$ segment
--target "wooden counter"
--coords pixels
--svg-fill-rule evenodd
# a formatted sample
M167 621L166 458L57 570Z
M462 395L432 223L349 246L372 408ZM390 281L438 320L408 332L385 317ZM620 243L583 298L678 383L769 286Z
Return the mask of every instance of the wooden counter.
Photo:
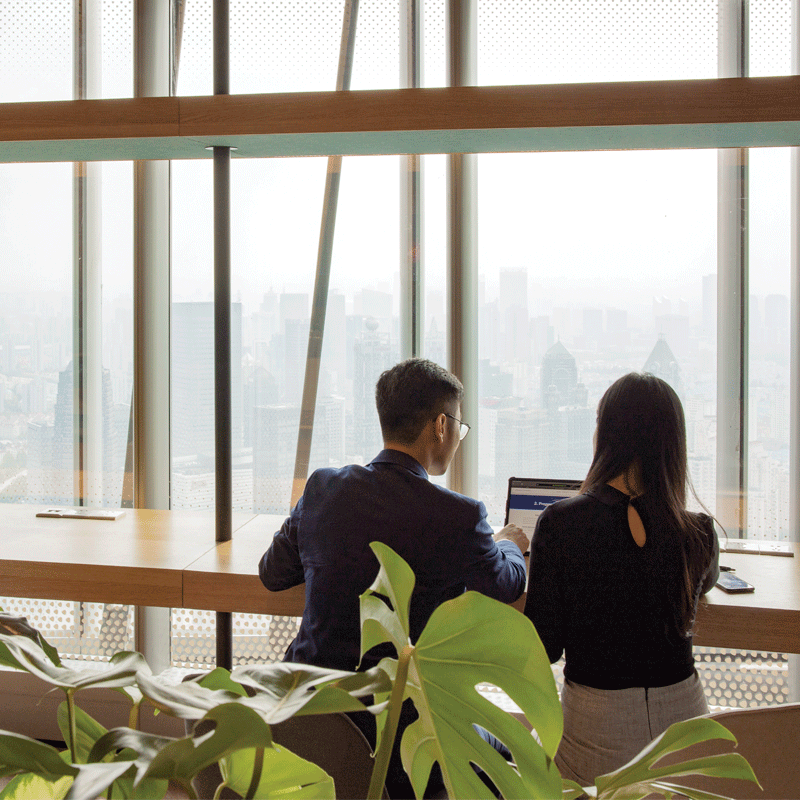
M707 646L792 653L800 653L800 546L793 544L795 557L730 553L721 553L721 563L733 567L738 575L756 586L755 593L730 595L717 588L710 590L699 612L695 644ZM232 542L222 544L198 558L184 572L184 607L294 616L300 616L304 608L304 585L274 594L263 587L257 575L258 563L284 519L280 516L260 515L238 529ZM521 610L524 605L524 596L513 605Z
M720 553L720 563L735 568L735 574L755 586L753 593L728 594L716 587L709 592L699 608L694 641L696 645L788 653L800 653L800 544L792 544L794 557L732 553Z
M258 563L270 544L274 534L280 527L286 517L279 515L259 515L237 530L232 541L220 544L191 563L184 572L183 597L184 607L288 616L301 616L305 606L304 584L282 592L270 592L263 585L258 576Z
M157 606L183 607L183 569L192 561L215 547L215 523L213 513L206 511L183 511L127 510L124 516L116 521L35 517L45 506L2 504L0 508L0 522L3 532L0 542L0 596ZM235 514L234 529L254 516Z
M214 518L211 512L128 510L120 520L106 521L36 518L35 513L43 507L10 504L0 506L3 535L0 539L0 596L177 607L300 617L304 608L304 586L273 593L264 588L258 577L258 563L285 517L278 515L234 514L234 540L217 545L214 541ZM800 653L800 546L794 545L795 557L733 553L722 553L721 563L735 568L736 574L756 586L755 593L730 595L717 588L711 590L699 611L695 643L699 645L774 652ZM525 598L514 604L521 609Z

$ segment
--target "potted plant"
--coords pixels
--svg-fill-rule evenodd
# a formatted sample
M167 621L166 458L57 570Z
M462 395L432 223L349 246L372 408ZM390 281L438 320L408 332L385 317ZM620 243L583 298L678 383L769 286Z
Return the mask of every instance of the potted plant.
M490 797L489 790L468 765L473 762L485 770L505 798L576 798L585 793L593 797L637 800L652 792L668 797L677 791L698 800L717 797L671 782L691 774L756 780L745 759L732 752L659 768L662 757L709 738L734 739L721 725L705 718L675 724L624 768L598 778L593 788L562 781L553 760L562 732L561 709L550 664L532 624L514 609L471 591L438 607L415 644L409 638L408 611L415 578L407 564L384 544L372 544L381 568L372 586L361 597L362 653L382 642L392 642L398 655L365 672L348 673L288 663L215 670L200 678L174 686L152 675L140 653L117 653L102 672L68 669L45 643L20 635L0 635L0 664L30 671L66 692L58 718L67 748L63 751L13 732L0 732L0 776L14 776L0 798L163 798L169 781L181 785L187 797L195 797L191 779L212 764L219 765L222 783L243 797L336 797L332 780L322 769L273 742L270 726L293 716L364 710L363 698L373 698L366 707L378 716L379 737L369 797L380 798L403 699L412 698L420 718L406 729L401 746L403 764L419 797L424 790L432 764L439 761L449 797ZM75 703L76 693L90 686L125 692L131 702L129 726L107 731ZM172 738L145 733L137 729L138 710L146 703L166 713L213 726L211 731ZM487 682L498 685L520 706L537 735L480 695L475 686ZM510 765L476 734L473 723L484 727L508 745L516 761Z

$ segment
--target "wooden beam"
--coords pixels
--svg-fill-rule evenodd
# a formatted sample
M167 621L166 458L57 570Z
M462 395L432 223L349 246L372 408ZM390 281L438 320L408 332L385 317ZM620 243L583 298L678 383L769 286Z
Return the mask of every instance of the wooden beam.
M421 89L185 97L0 104L0 161L48 161L207 158L210 145L238 147L235 157L424 153L697 148L800 145L800 75L766 78Z

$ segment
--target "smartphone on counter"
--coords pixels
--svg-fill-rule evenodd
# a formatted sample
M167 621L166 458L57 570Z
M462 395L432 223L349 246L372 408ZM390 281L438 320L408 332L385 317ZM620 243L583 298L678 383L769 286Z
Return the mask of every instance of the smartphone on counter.
M753 592L755 587L749 583L729 571L724 571L720 573L716 585L727 593L746 593Z

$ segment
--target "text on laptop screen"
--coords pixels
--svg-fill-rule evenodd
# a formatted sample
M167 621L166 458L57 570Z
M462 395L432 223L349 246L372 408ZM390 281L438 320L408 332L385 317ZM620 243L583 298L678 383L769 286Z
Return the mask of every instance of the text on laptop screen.
M510 478L507 502L506 524L513 523L522 528L528 536L532 536L538 517L547 506L556 501L576 495L580 487L581 481Z

